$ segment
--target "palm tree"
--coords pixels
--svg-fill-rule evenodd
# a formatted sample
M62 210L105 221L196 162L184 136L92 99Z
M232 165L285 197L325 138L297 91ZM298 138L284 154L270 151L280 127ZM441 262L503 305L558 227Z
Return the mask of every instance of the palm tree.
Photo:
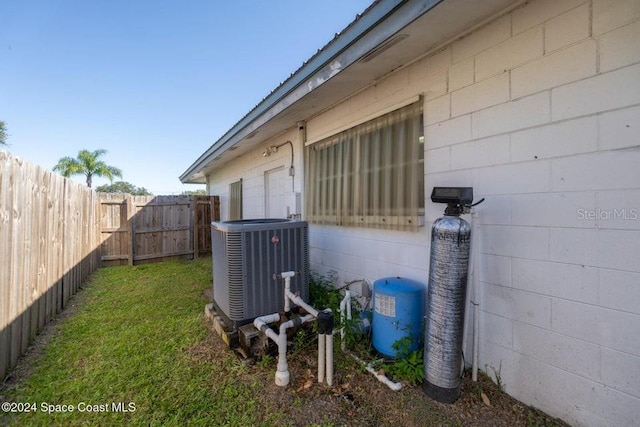
M122 171L115 167L108 165L103 161L97 159L107 153L107 150L99 149L92 152L85 150L80 150L76 159L68 156L61 158L53 168L54 171L58 171L65 177L82 174L86 176L87 187L91 188L93 176L107 177L112 183L115 177L122 178Z
M0 146L3 145L7 145L6 142L7 137L6 128L5 122L0 120Z

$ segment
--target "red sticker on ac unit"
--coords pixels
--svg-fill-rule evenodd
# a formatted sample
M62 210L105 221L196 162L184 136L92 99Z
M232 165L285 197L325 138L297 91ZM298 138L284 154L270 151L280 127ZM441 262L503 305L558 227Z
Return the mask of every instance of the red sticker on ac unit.
M274 244L278 244L279 242L279 237L276 235L275 235L271 238L271 242Z

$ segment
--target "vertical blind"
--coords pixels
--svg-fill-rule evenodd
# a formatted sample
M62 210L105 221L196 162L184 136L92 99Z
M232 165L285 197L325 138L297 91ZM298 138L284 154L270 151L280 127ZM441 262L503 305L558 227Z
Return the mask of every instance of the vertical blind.
M347 130L307 147L306 188L306 217L311 223L407 230L416 230L424 213L424 143L422 113L422 101L412 104Z
M230 184L229 191L229 220L238 220L242 219L242 179L239 180Z

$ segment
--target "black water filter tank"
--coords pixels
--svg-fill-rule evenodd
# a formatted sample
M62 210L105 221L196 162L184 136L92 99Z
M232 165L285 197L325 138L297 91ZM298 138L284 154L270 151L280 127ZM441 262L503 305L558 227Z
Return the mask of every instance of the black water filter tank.
M431 249L426 309L424 345L424 375L423 390L430 397L439 402L452 403L460 397L462 345L469 257L470 252L471 226L460 216L471 203L473 199L473 190L469 188L435 187L432 196L432 202L448 204L445 215L434 222L431 233Z

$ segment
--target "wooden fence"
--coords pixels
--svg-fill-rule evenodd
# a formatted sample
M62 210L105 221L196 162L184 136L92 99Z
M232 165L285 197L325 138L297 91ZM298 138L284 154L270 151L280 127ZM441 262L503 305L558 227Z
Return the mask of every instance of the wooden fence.
M219 219L219 198L215 196L134 196L123 194L114 194L100 193L100 200L102 247L102 265L138 264L182 257L193 258L211 251L211 222Z
M137 196L97 193L86 187L0 151L0 381L14 367L20 355L26 351L29 342L41 328L60 312L90 274L102 265L143 263L178 257L196 257L210 250L210 222L219 219L219 202L216 196Z
M13 367L33 336L65 307L70 296L76 292L83 282L100 265L100 206L97 193L87 188L37 166L0 151L0 381L12 366Z

